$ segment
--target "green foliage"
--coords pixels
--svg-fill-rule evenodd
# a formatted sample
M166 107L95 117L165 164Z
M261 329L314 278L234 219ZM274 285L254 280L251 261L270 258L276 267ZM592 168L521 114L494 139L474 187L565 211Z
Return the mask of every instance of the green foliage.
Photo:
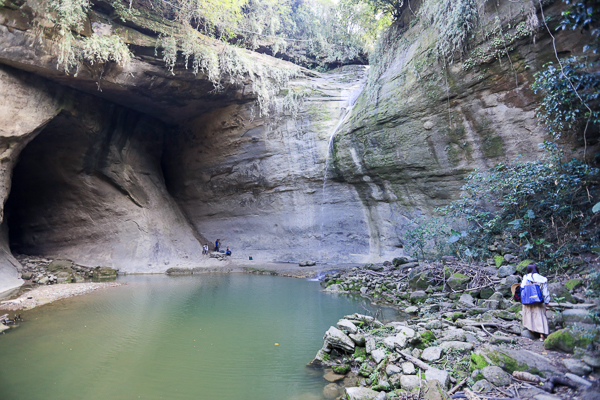
M115 34L110 36L101 36L93 33L92 36L85 38L81 41L81 54L82 58L91 64L100 63L114 62L120 65L124 65L128 64L131 58L131 54L128 47L119 36Z
M563 153L554 143L546 142L542 145L546 151L545 157L536 161L501 164L485 172L475 172L468 175L463 196L446 207L437 210L444 216L469 221L469 234L465 243L476 256L483 256L488 252L487 247L500 237L514 247L514 251L524 258L536 259L539 264L556 267L568 261L573 253L588 252L598 242L600 235L598 224L592 221L591 202L588 193L593 192L598 182L598 170L576 159L566 161Z
M431 256L441 256L447 249L448 225L437 218L428 218L422 217L412 221L413 228L407 229L404 234L405 248L410 251L412 250L414 256L421 256L421 259L425 259L426 255Z
M600 77L596 71L597 63L587 63L575 57L562 59L563 71L552 63L546 64L543 70L535 74L535 81L532 87L536 93L541 91L543 95L540 105L536 110L537 117L547 126L550 133L558 137L564 133L573 133L582 129L589 119L590 123L600 127L600 111L598 102L600 94ZM576 94L575 88L580 97L591 109L591 114Z
M327 70L349 63L365 63L367 55L374 47L381 31L389 25L392 20L386 15L378 15L369 3L361 0L298 0L294 1L250 0L244 8L244 16L237 28L236 44L255 50L260 46L269 48L273 55L285 51L285 57L299 65L320 70Z
M404 9L404 0L365 0L364 2L368 4L372 7L373 11L373 15L382 14L389 15L394 20L399 19ZM360 1L355 1L355 3L360 3Z
M563 0L567 4L571 4L567 10L562 12L562 19L559 24L559 28L563 30L569 29L574 30L578 30L589 32L592 38L592 42L584 46L584 52L591 48L594 53L597 53L600 48L600 4L594 0L577 1L567 0Z
M456 53L462 54L466 51L469 39L473 36L479 20L479 9L475 0L455 0L451 1L443 0L425 0L419 10L418 14L422 21L437 30L436 52L440 58L450 63L454 60Z
M118 16L119 16L120 20L124 22L129 21L134 21L140 14L138 10L132 7L132 2L129 2L127 6L120 0L112 0L110 4L113 8Z

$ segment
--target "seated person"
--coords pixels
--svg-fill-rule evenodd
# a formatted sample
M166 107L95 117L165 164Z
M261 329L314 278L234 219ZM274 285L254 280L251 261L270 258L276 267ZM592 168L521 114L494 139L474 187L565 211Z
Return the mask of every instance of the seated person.
M225 255L226 254L227 256L231 256L231 249L230 251L229 247L227 247Z

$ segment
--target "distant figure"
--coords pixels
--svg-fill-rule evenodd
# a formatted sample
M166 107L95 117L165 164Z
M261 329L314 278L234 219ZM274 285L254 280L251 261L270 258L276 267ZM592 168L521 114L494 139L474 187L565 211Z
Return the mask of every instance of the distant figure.
M203 244L203 250L202 254L205 255L209 254L208 253L209 247L207 242L204 246Z
M217 239L215 242L215 251L218 252L219 252L220 240L221 239Z
M550 301L550 296L547 283L548 279L538 273L537 266L534 262L527 266L527 273L523 278L521 285L522 290L526 285L535 284L539 284L543 298L543 302L527 305L523 304L522 315L523 325L530 331L540 333L540 341L543 341L545 337L549 332L549 328L546 313L546 308Z
M226 251L225 255L226 253L226 256L231 256L231 249L230 251L229 247L227 247Z

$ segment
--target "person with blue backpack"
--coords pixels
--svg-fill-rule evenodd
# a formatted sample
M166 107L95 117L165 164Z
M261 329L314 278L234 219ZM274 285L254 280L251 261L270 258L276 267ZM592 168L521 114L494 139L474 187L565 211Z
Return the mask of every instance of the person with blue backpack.
M548 279L539 274L536 263L532 263L527 266L526 275L522 278L520 295L523 306L522 313L523 323L524 327L530 331L540 333L540 341L543 341L545 337L549 332L548 322L546 314L546 308L550 301L550 296L548 288Z

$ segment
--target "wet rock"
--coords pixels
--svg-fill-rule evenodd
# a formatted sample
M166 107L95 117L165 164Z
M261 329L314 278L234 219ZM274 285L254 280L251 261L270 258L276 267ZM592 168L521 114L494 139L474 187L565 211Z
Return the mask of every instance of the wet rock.
M440 347L435 347L437 346L433 347L429 347L423 350L423 353L421 354L421 358L425 361L431 362L439 360L441 357L443 349Z
M342 331L332 326L326 333L324 339L331 347L340 349L346 352L353 352L355 347L355 343Z
M349 320L345 319L342 319L337 322L337 328L347 333L352 334L356 334L358 331L358 329L354 323Z
M587 375L592 372L592 368L582 361L575 359L563 359L562 362L565 367L572 373L579 376L583 376Z
M448 372L434 368L429 368L425 373L425 378L427 382L433 381L437 381L443 388L447 388L450 381L450 377Z
M323 378L329 382L336 382L341 380L345 378L345 375L337 374L332 371L329 371L325 374L324 374Z
M508 374L501 368L497 366L487 366L482 369L481 372L484 378L492 384L496 386L508 386L511 382L511 376Z
M412 375L416 372L414 364L411 362L405 362L403 363L402 364L402 370L403 374L408 375Z
M338 397L339 395L339 387L338 385L334 383L329 383L331 384L326 385L323 391L323 395L325 399L334 399Z
M363 387L346 387L345 390L345 394L348 400L374 400L379 393L373 390Z
M486 379L482 379L478 381L472 386L471 390L476 393L486 393L492 390L493 388L489 381L488 382Z

